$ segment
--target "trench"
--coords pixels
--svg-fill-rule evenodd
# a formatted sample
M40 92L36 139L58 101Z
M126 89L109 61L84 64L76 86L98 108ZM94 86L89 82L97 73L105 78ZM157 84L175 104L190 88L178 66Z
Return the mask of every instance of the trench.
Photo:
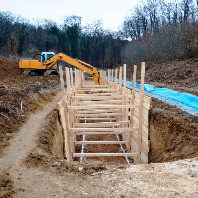
M197 146L198 148L197 137L197 131L198 127L191 123L182 123L181 120L175 120L172 116L164 115L164 111L155 110L155 109L150 112L150 142L149 163L158 163L178 160L196 156L198 155ZM60 119L59 114L57 110L53 110L47 117L47 124L44 131L40 135L39 139L41 144L40 146L49 153L54 156L60 159L64 159L63 132ZM94 161L99 161L105 164L119 164L126 165L133 162L129 157L128 162L125 157L90 157L85 159L75 158L74 157L74 161L83 161L87 162ZM83 148L83 152L124 152L123 150L126 150L125 146L119 145L87 145ZM86 135L86 141L100 141L104 140L113 141L118 140L119 136L113 135L97 135L99 136ZM77 145L75 149L78 152L82 152L82 145ZM83 136L81 136L79 140L83 140Z

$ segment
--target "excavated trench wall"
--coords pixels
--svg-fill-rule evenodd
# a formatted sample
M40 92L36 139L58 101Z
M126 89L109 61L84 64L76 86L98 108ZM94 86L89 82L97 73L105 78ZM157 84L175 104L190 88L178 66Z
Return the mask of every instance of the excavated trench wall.
M59 158L60 159L64 159L63 144L63 132L59 116L58 111L57 109L54 109L51 113L47 115L43 128L42 133L40 133L39 138L39 142L40 142L39 146L43 149L50 154Z
M150 117L149 121L150 127L150 143L149 162L165 162L174 160L183 159L196 156L198 155L198 136L197 138L198 130L198 123L196 117L192 117L192 119L188 118L183 118L177 117L176 113L172 113L161 109L157 109L153 108L150 113Z

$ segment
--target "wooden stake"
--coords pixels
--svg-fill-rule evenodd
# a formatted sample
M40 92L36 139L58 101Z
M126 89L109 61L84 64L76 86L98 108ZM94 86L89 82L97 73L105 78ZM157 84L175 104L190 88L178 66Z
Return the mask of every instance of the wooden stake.
M114 70L112 68L112 77L111 82L113 86L113 78Z
M124 88L126 88L126 64L124 64Z
M132 105L136 104L135 103L135 91L136 77L137 66L135 64L134 66L133 79L133 83L132 98ZM132 143L132 138L133 136L132 132L129 136L129 151L127 152L131 152L132 150L131 151L132 145L131 146ZM134 110L132 109L131 108L130 122L131 120L130 126L133 127L133 114Z
M121 93L122 87L122 67L120 67L119 76L119 89Z
M65 119L65 123L62 123L64 127L63 126L65 137L65 147L67 159L68 161L72 161L73 160L71 150L70 135L69 128L68 115L67 110L66 95L65 91L64 82L63 75L62 66L59 66L60 78L62 91L63 99L64 103L63 101L64 115ZM62 121L64 122L64 120Z
M116 67L115 72L115 87L117 90L117 84L118 86L117 80L118 75L117 77L118 74L118 69Z
M143 96L144 92L144 85L145 69L145 62L142 62L141 69L141 80L140 95L140 102L139 117L139 125L138 140L138 148L137 163L140 164L141 162L141 157L142 141L142 123L143 107L143 100L144 94Z
M69 69L70 68L66 67L66 78L67 90L67 94L70 95L71 93L71 87L70 78Z
M77 81L78 83L77 74L77 69L75 67L75 85L77 88Z
M72 68L70 68L71 80L71 88L73 88L73 72Z

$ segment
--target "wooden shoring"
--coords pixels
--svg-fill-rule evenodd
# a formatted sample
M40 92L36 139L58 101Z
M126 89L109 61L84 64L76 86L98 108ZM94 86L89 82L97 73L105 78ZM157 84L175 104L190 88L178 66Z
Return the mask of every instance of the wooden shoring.
M70 96L71 94L71 86L70 75L69 68L68 67L64 68L66 69L66 77L67 91L67 95Z
M119 89L121 93L122 87L122 67L120 67L119 74Z
M123 67L123 76L124 80L123 78L124 81L122 90L123 92L124 97L123 98L123 103L121 104L125 105L124 99L125 101L126 99L126 89L127 91L126 86L126 64L124 64ZM124 120L128 120L128 117L126 113L127 111L127 109L122 109L122 113L123 117L122 119ZM127 138L127 134L125 133L124 133L122 139L123 137L123 139L125 142ZM127 150L129 146L127 143ZM123 124L122 127L124 126Z
M75 67L75 86L77 89L78 82L77 73L77 69Z
M59 102L59 107L66 109L66 113L64 109L63 117L66 115L68 126L69 134L65 134L68 130L64 130L64 136L69 137L70 143L70 157L81 157L85 156L89 157L112 156L133 156L135 163L148 163L149 142L148 140L149 134L148 129L149 131L149 111L151 107L151 98L144 95L144 87L145 63L142 63L141 70L141 84L140 93L135 91L136 76L137 66L134 66L133 81L133 90L126 89L126 63L119 70L119 84L117 83L118 75L118 69L108 69L108 79L106 76L106 71L100 70L100 75L101 85L95 85L94 82L86 80L82 71L75 69L75 75L73 75L71 68L68 76L68 70L66 67L67 96ZM97 145L104 144L125 144L127 149L126 153L76 153L75 148L76 144L93 144ZM81 141L79 138L84 135L105 135L117 135L121 135L121 140L115 141L86 141ZM69 155L66 147L67 141L65 144L66 155ZM64 123L65 129L67 129L65 124L66 120ZM64 83L64 79L60 80ZM113 81L113 76L116 79ZM73 79L75 83L72 84Z
M124 86L126 89L126 65L125 63L123 67L124 75Z
M139 106L140 104L139 111L139 125L138 138L138 142L137 163L140 164L141 162L141 157L142 141L142 125L143 109L143 100L144 94L143 96L144 92L144 85L145 69L145 62L142 62L141 67L141 80L140 95L140 99Z
M135 102L135 91L136 77L137 66L135 64L134 66L133 79L133 83L132 98L132 103L134 106ZM129 136L129 152L133 151L132 150L131 148L132 140L133 133L132 132ZM131 123L130 121L130 126L133 127L133 114L134 110L132 109L130 113L131 113L130 115L130 119Z
M73 70L74 69L70 68L71 81L71 87L72 89L74 85L73 82Z
M69 111L71 109L75 110L84 109L120 109L135 108L139 108L139 106L137 105L125 104L127 105L104 105L97 104L95 105L88 105L84 106L86 105L72 106L68 106Z
M107 84L110 85L110 75L111 71L112 70L108 69L108 75Z
M62 119L63 123L62 122L64 132L65 142L65 148L66 156L68 161L72 161L73 159L71 151L70 132L69 125L67 105L66 99L65 95L66 97L64 82L63 75L62 66L59 66L60 77L62 93L63 101L64 101L63 104L64 112L63 110L65 117L64 115L64 119Z
M73 156L76 157L82 157L80 156L85 157L103 157L101 156L111 157L116 156L114 157L121 156L119 157L124 156L130 156L135 157L138 155L135 153L74 153Z
M112 68L111 73L112 80L111 78L111 83L113 86L113 81L114 71Z
M115 88L117 89L118 84L117 81L118 73L118 69L116 67L115 72Z

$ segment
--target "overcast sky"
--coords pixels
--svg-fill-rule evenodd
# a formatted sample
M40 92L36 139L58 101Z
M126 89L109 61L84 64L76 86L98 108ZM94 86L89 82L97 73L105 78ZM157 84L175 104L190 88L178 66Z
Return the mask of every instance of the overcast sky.
M61 23L65 16L76 15L81 16L83 20L83 24L95 21L99 19L103 20L104 27L105 29L116 30L121 26L125 16L129 15L130 9L134 7L141 0L81 0L0 0L0 11L9 11L15 14L20 15L25 18L29 19L31 22L35 19L44 19L44 18L55 21Z

